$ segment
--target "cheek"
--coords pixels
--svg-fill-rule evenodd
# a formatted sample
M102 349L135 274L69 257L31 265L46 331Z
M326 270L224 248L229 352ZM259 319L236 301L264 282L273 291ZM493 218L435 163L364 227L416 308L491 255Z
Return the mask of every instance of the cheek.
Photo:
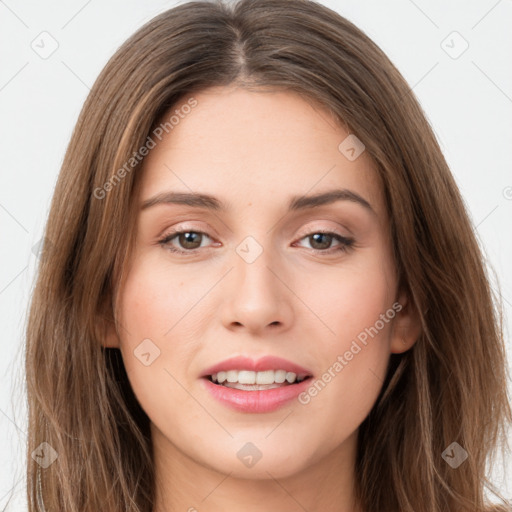
M192 310L194 317L196 306L205 292L205 286L204 281L197 279L187 279L182 270L178 269L170 269L148 257L146 261L142 259L131 267L130 273L125 283L120 301L120 312L123 325L126 329L126 338L127 344L132 344L145 338L160 340L162 347L169 345L169 341L179 329L186 340L187 336L183 331Z
M321 372L299 400L312 417L324 418L333 430L343 434L355 430L371 410L383 384L389 359L390 338L395 311L393 307L395 291L390 265L376 255L362 266L342 269L336 279L322 281L322 288L309 292L308 299L321 314L322 321L329 327L331 334L316 345L323 364ZM331 413L325 414L325 409Z
M194 338L186 330L188 316L204 290L188 285L186 281L163 273L156 265L143 261L133 264L120 296L119 303L121 350L125 367L134 392L140 402L149 413L166 401L166 397L173 396L174 405L187 398L180 392L181 388L178 382L183 382L182 375L176 373L176 368L185 371L191 352L191 347L187 340ZM180 343L172 342L179 337Z
M392 305L395 297L395 283L392 277L393 269L384 253L380 251L368 251L367 255L342 266L334 273L331 269L323 275L315 277L316 286L310 281L304 288L308 304L314 311L319 313L320 318L329 329L330 333L324 344L327 351L345 349L348 343L366 329L374 325L379 319L381 314L385 313ZM382 336L388 333L388 322L384 329L379 323Z

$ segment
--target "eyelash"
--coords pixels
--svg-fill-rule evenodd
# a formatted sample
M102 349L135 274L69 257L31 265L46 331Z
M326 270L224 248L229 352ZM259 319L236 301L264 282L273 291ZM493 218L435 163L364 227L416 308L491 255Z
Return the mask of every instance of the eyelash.
M353 249L355 240L351 238L345 237L334 232L325 230L317 230L311 232L300 239L301 240L308 238L316 234L330 235L341 244L337 247L324 250L318 249L309 249L316 254L331 254L341 252L347 252L351 249ZM187 230L176 231L166 234L163 238L158 241L160 245L173 253L182 255L187 254L194 254L202 248L198 248L189 250L183 250L177 249L169 244L173 239L182 234L191 233L205 235L209 238L208 234L201 231L187 229Z

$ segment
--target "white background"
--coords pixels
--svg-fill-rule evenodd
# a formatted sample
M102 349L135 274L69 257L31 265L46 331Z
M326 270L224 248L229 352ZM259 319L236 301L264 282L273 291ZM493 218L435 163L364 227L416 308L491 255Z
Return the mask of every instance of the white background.
M100 71L120 44L145 22L177 3L160 0L57 0L42 2L31 0L0 0L0 124L1 128L0 145L0 309L2 333L0 367L0 511L6 506L8 497L14 491L14 497L7 510L24 511L24 464L26 427L23 380L23 334L37 259L32 249L41 238L55 182L72 129L88 92ZM511 362L510 320L512 313L512 35L512 0L447 1L401 0L382 2L375 0L322 0L324 4L339 12L365 31L388 55L408 81L430 120L468 206L480 240L500 284L506 318L507 351ZM59 43L57 50L44 60L31 48L45 30ZM501 467L493 477L494 484L508 500L512 500L512 460L505 475ZM465 44L453 31L457 31L470 46L456 59L452 58Z

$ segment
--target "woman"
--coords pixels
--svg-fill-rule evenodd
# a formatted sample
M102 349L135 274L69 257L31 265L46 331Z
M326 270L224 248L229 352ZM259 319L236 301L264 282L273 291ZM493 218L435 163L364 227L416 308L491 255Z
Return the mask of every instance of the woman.
M159 15L130 38L107 63L83 107L61 169L47 225L45 248L31 307L27 336L26 368L29 409L28 510L115 511L239 510L456 511L508 510L485 503L486 465L511 419L503 339L483 261L463 202L426 118L403 78L377 46L352 24L328 8L308 0L242 0L238 3L188 2Z

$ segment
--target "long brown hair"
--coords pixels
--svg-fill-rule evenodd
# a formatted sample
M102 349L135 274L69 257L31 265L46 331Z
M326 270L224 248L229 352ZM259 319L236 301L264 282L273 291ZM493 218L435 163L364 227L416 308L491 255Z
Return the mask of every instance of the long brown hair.
M375 406L360 427L356 466L357 494L364 511L410 512L507 510L485 504L488 464L505 437L512 415L506 387L507 371L499 302L492 292L484 261L461 196L425 116L407 83L382 51L357 27L329 8L310 0L243 0L231 3L215 0L184 3L154 18L123 44L101 72L82 109L60 171L46 227L45 243L27 325L26 372L29 414L27 473L29 511L96 512L100 510L150 512L154 502L154 478L149 420L131 390L119 351L101 346L104 324L115 321L115 294L129 258L135 226L133 202L141 174L141 162L130 160L147 141L161 116L179 101L211 86L236 85L252 90L287 90L323 106L364 143L381 178L392 228L393 245L400 283L421 316L422 333L411 350L391 356L387 378ZM441 455L454 441L468 453L468 459L454 470ZM30 453L47 442L59 457L44 469Z

